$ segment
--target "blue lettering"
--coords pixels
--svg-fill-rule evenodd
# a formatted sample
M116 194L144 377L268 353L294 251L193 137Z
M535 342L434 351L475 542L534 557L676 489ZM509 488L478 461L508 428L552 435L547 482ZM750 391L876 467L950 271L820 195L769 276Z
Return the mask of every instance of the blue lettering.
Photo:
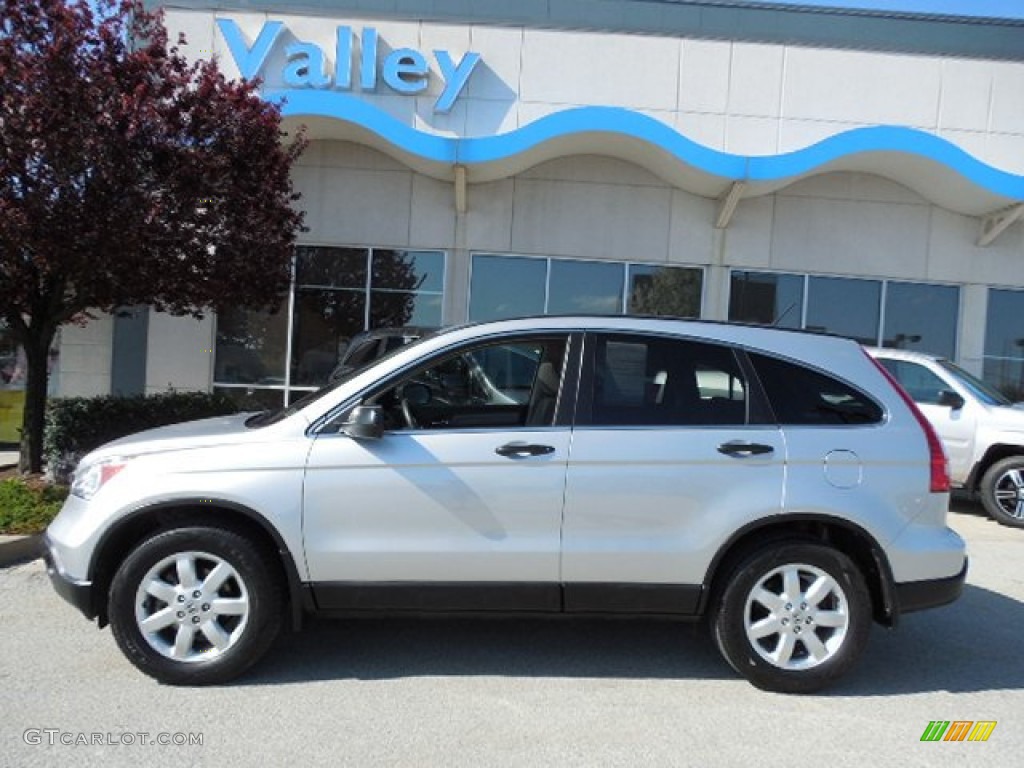
M276 40L283 28L283 23L279 21L265 23L251 49L246 44L236 22L228 19L218 19L217 24L242 77L250 80L259 74Z
M323 52L318 46L308 43L299 43L289 44L285 50L288 62L285 67L283 75L286 84L293 87L305 87L322 88L330 85L332 79L325 71L325 64Z
M336 87L342 90L349 90L352 85L352 29L347 26L338 26L336 34L336 66L335 79Z
M437 60L445 86L435 105L435 111L443 113L449 112L481 57L478 53L466 52L457 66L456 66L447 50L435 50L434 54Z
M359 51L356 50L356 36L351 26L339 25L336 30L335 50L336 62L335 71L331 74L323 49L315 44L298 40L285 47L286 62L281 76L288 87L322 89L334 86L341 91L354 88L354 58L359 57L358 89L373 92L377 87L379 37L374 27L364 27L359 36ZM243 78L250 79L259 76L284 27L281 21L266 21L251 47L247 44L237 23L229 19L217 19L217 25ZM381 75L386 85L395 92L407 95L417 95L426 90L431 72L427 58L420 51L410 48L400 48L389 53L382 63ZM466 52L457 64L447 50L433 50L444 86L434 106L435 112L449 113L481 58L479 53Z
M362 52L360 76L360 86L363 90L372 91L376 89L376 69L377 35L376 28L364 28L362 35Z
M394 90L400 93L411 95L419 93L426 89L429 69L425 57L418 51L406 48L393 51L385 60L383 70L383 78L386 84Z

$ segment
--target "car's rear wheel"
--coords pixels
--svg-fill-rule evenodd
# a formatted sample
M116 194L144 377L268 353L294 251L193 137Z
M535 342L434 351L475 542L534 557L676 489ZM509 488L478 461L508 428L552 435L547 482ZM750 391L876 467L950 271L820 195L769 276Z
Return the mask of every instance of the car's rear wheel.
M993 464L984 474L979 487L981 500L986 511L991 517L1001 524L1013 527L1024 528L1024 456L1011 456Z
M847 672L858 659L868 639L871 621L870 596L860 571L846 555L828 547L811 543L782 543L754 551L730 574L712 615L712 630L720 651L733 668L760 689L801 694L822 689Z
M205 684L225 682L239 675L259 659L272 644L281 627L282 594L275 564L264 549L237 532L212 527L189 527L167 531L144 541L130 553L114 576L109 593L109 619L115 639L124 654L140 670L162 682L172 684Z

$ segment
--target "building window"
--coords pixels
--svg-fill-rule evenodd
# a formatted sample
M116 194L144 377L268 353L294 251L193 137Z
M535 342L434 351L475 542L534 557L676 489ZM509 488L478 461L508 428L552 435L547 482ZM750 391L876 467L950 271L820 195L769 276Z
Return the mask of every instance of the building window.
M736 271L731 274L729 319L733 321L823 331L853 338L866 345L914 349L952 358L955 354L960 292L956 286L791 274Z
M243 401L247 407L276 407L295 398L292 394L310 391L324 384L353 336L368 328L410 325L436 327L441 325L445 262L442 252L310 246L302 246L296 250L295 277L287 302L275 313L234 310L219 314L217 322L217 347L214 375L215 388Z
M954 286L893 282L888 282L886 288L886 295L882 346L923 351L952 359L956 352L957 325L960 296L959 288Z
M804 275L735 271L731 273L730 290L729 321L740 322L794 329L803 328Z
M703 269L690 267L672 267L614 261L593 261L478 254L473 257L469 314L470 321L482 321L541 314L616 314L629 313L684 317L700 317L703 283Z
M983 378L1001 390L1007 397L1016 402L1024 399L1024 291L997 289L989 289L988 300L983 368Z
M822 331L853 338L863 344L874 345L878 344L881 285L880 281L826 277L811 277L808 285L804 326L808 329Z

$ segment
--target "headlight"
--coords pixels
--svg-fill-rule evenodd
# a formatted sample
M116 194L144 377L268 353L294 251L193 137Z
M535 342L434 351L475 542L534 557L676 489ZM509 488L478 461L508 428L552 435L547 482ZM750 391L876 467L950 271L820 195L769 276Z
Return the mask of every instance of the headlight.
M93 463L85 467L80 467L76 470L69 493L89 501L106 483L120 472L127 465L127 460L122 458L113 458Z

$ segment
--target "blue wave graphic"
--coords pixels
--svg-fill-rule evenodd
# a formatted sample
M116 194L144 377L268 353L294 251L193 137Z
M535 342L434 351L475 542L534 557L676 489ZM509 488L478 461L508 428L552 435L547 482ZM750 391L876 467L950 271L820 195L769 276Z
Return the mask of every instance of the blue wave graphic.
M1014 200L1024 200L1024 178L984 163L945 139L917 129L897 126L866 127L848 130L802 149L773 156L744 156L717 151L688 139L668 125L646 115L617 107L578 107L554 113L508 133L485 137L455 138L434 135L413 129L376 107L349 94L334 91L303 89L266 90L264 99L281 102L284 116L317 116L333 118L358 125L404 151L427 160L448 164L478 165L509 159L552 141L585 134L603 134L631 138L666 153L688 166L729 181L777 182L807 174L836 161L853 156L877 153L897 153L926 159L951 170L988 192Z

